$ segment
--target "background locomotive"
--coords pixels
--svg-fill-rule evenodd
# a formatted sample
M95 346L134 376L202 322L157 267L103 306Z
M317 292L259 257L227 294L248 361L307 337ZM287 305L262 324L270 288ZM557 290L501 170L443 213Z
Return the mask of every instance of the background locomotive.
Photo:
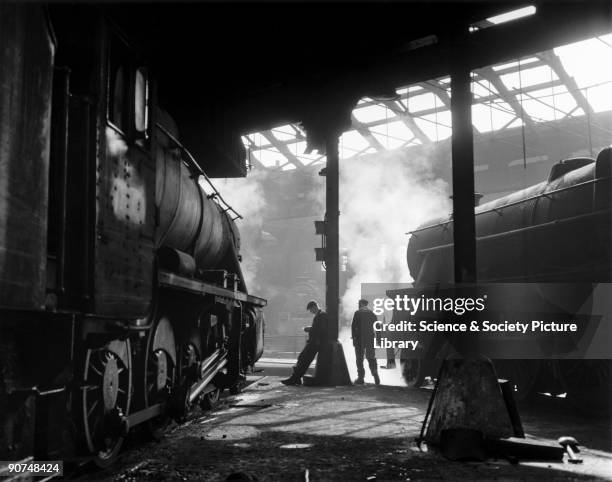
M554 165L547 180L527 188L476 207L477 275L478 282L501 283L570 283L568 294L579 306L587 299L592 312L604 315L598 327L587 330L589 338L575 342L589 345L581 348L589 360L571 359L572 352L564 359L495 360L499 376L510 379L516 384L516 397L523 400L536 391L556 393L566 392L568 398L609 409L611 386L609 351L609 327L612 313L609 297L609 284L612 278L611 238L611 185L612 147L601 150L596 159L586 158L567 159ZM453 282L453 220L449 218L434 220L413 232L407 248L407 262L416 287ZM426 374L435 378L440 360L452 349L441 334L430 341L428 351L417 360L407 360L402 368L407 381L421 383Z
M156 84L136 51L100 10L93 9L76 24L69 18L32 4L0 4L0 141L0 460L18 460L32 455L39 460L93 458L100 466L112 462L131 427L143 424L156 436L171 417L182 419L195 403L210 408L223 388L238 390L245 374L263 352L263 299L248 294L240 268L240 237L233 220L237 215L207 181L198 161L181 145L176 123L158 105Z

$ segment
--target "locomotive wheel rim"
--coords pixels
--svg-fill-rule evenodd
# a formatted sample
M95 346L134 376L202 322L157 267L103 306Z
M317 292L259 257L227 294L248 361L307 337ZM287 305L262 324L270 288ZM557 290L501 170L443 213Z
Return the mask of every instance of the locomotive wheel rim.
M123 414L128 414L131 400L131 368L129 360L131 356L129 340L125 340L128 366L125 365L117 354L109 350L108 346L87 350L83 367L83 386L81 390L82 420L83 431L89 452L94 454L94 463L102 468L110 465L118 453L124 441L125 436L104 433L104 419L112 409L116 408ZM113 398L115 403L109 408Z
M159 348L155 349L153 345L156 333L160 323L167 318L161 316L156 323L154 328L149 333L146 347L146 355L144 361L143 394L144 407L147 408L159 403L169 403L173 391L176 377L174 364L170 355L163 349ZM157 417L148 420L145 424L151 437L157 440L161 439L164 431L170 422L171 418L166 407L166 411ZM160 363L166 365L163 370L159 365Z

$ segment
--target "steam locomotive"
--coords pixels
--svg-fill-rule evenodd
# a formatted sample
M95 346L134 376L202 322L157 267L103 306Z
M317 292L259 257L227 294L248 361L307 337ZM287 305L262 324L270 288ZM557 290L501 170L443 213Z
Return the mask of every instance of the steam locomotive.
M587 306L602 317L598 327L590 327L588 339L576 340L576 345L583 344L582 354L590 359L578 359L569 352L563 354L563 359L547 359L541 358L514 360L494 359L498 375L513 382L517 399L525 400L536 392L566 393L567 397L579 402L598 403L609 408L611 386L609 346L609 328L612 313L608 283L612 280L611 233L611 184L612 148L602 149L596 159L584 157L567 159L554 164L547 180L527 188L476 207L477 278L479 283L563 283L569 297L578 301L566 311L571 314L578 305ZM453 282L454 265L453 254L453 221L451 217L432 221L412 232L407 249L407 262L416 288ZM421 384L425 376L435 377L442 358L453 351L452 343L441 334L428 339L428 349L416 359L403 361L403 374L407 382Z
M0 156L0 460L92 460L101 467L113 462L131 428L139 426L158 437L171 419L183 420L193 406L212 407L223 389L240 390L246 374L262 354L265 300L248 293L240 265L240 237L234 221L238 216L209 181L198 162L181 143L177 125L158 103L154 79L124 36L103 14L94 14L77 27L52 15L36 4L0 4Z

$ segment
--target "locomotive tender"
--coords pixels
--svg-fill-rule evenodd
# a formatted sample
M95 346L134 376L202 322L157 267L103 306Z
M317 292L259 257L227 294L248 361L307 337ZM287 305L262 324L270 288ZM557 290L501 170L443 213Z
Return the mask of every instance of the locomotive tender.
M612 378L609 346L603 346L597 351L595 344L609 344L609 326L612 321L609 287L612 280L611 231L612 201L612 148L608 147L600 151L596 159L584 157L563 160L554 165L547 180L476 207L477 278L479 283L564 283L568 297L578 301L576 307L588 299L592 313L604 314L599 327L588 327L589 339L577 340L577 344L587 344L582 353L589 354L588 360L578 359L568 352L565 359L499 359L494 361L499 375L514 382L517 399L525 399L536 391L566 393L568 398L593 406L609 409ZM454 277L453 248L453 222L451 218L432 220L413 232L407 247L407 263L416 288L442 284L452 284ZM408 382L421 383L425 376L436 376L440 360L452 350L443 334L436 334L428 339L427 350L416 359L403 361L403 376Z
M246 373L263 353L263 309L267 301L249 294L240 269L240 237L234 221L237 215L210 184L205 191L200 185L209 182L199 164L181 143L176 123L158 105L155 82L138 54L100 9L76 24L37 5L1 3L0 8L0 404L0 460L20 460L32 456L39 460L93 459L100 467L112 463L131 427L141 426L157 437L171 418L183 419L195 404L210 409L223 389L238 391Z

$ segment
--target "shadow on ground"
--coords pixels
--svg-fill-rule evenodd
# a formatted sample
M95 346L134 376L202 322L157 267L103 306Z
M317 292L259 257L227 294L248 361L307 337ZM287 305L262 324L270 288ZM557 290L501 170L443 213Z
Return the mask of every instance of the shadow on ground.
M253 384L242 394L226 399L217 411L196 417L169 432L162 442L136 445L122 455L117 468L88 475L87 479L136 480L194 480L219 481L236 472L242 472L260 480L305 481L306 470L310 480L502 480L605 480L612 476L609 420L578 415L563 405L539 402L521 409L526 434L555 441L560 435L573 435L588 447L584 466L578 468L559 463L527 465L512 465L502 460L483 463L462 463L448 461L435 451L421 452L413 442L420 429L430 392L406 387L376 387L372 385L341 387L284 387L277 378L269 377Z

